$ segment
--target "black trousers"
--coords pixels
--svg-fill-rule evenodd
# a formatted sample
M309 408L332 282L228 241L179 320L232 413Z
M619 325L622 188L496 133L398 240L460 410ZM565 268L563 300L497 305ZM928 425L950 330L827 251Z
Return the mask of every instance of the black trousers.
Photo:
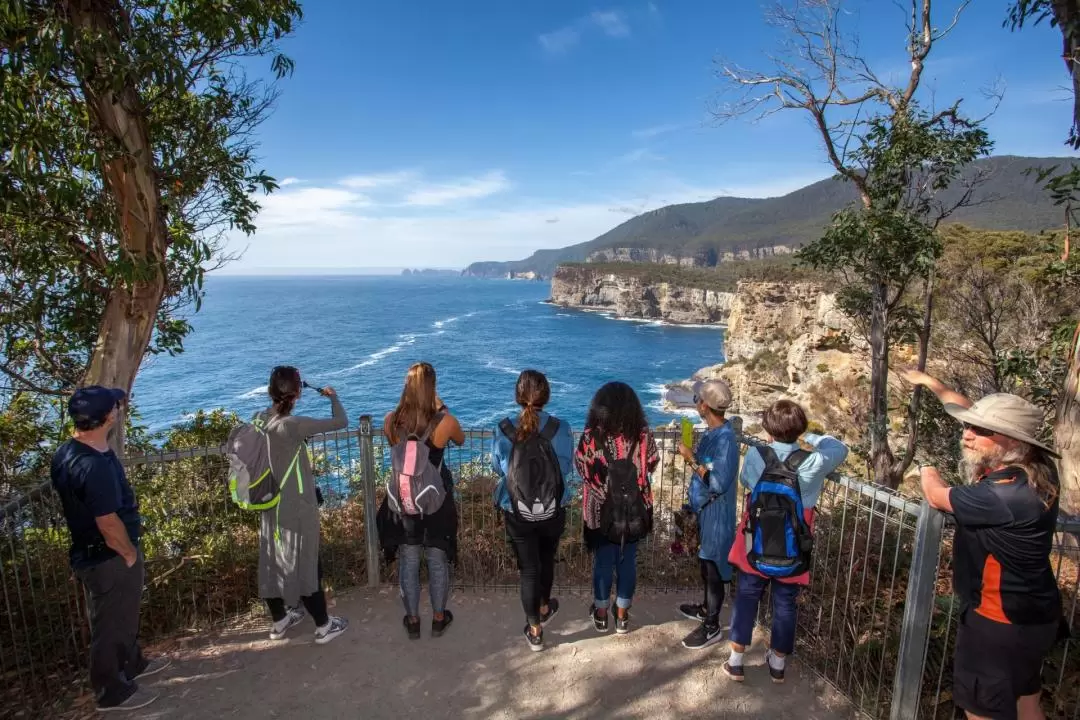
M559 541L565 525L565 514L561 512L553 519L540 522L518 521L512 513L505 513L507 536L514 548L520 573L520 589L522 606L528 622L533 625L540 625L540 607L549 601L553 584L555 557Z
M147 665L137 641L144 576L143 556L140 551L136 562L130 569L121 557L117 556L96 565L76 570L77 575L89 593L91 638L90 649L90 680L99 706L113 706L121 703L137 690L134 679Z
M300 597L303 605L314 621L317 627L323 627L329 620L326 599L322 584L321 559L317 570L319 590L311 595ZM283 598L266 598L265 600L274 622L278 622L286 617L287 610Z
M704 605L706 612L706 625L714 627L719 625L719 616L725 596L724 583L720 576L719 570L714 562L710 560L700 559L700 567L705 593Z

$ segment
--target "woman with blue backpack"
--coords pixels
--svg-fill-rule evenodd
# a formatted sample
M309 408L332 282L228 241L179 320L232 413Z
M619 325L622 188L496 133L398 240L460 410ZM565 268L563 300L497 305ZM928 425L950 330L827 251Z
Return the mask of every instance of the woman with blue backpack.
M507 537L514 549L519 569L521 600L527 622L523 633L531 650L538 651L544 648L543 628L559 611L559 602L551 596L556 550L565 525L565 507L570 499L570 486L565 480L573 468L573 434L569 424L543 411L550 398L550 384L542 373L532 369L521 372L516 384L515 399L521 410L516 419L506 417L497 425L491 465L500 479L494 490L495 505L503 511Z
M650 475L659 462L659 453L640 401L631 387L621 382L610 382L601 387L593 398L584 429L575 453L575 463L582 480L584 532L585 543L594 556L593 571L594 601L589 613L598 633L609 629L609 614L614 613L616 633L629 633L629 612L636 587L637 542L645 538L652 530L653 504ZM615 607L609 607L613 581L617 587Z
M455 560L457 543L457 510L453 495L453 476L444 461L445 450L451 442L461 445L465 439L463 430L437 394L435 369L428 363L421 362L410 366L398 406L385 417L383 431L391 446L391 474L385 498L399 531L401 544L397 547L401 593L406 613L402 621L409 639L419 639L421 634L419 612L421 555L426 559L433 616L430 636L440 638L453 621L453 614L446 609L450 588L450 564Z
M720 613L725 595L724 586L732 580L732 568L727 559L735 537L737 494L736 480L739 470L740 453L738 440L731 422L724 416L733 399L730 389L721 379L697 382L694 387L694 403L707 428L695 451L683 443L679 444L678 451L693 472L688 491L688 505L697 517L700 541L699 557L705 600L699 604L683 604L679 609L684 616L700 623L681 643L689 649L703 649L721 640Z
M740 570L731 626L731 654L722 669L739 683L744 679L743 654L751 643L759 602L766 588L770 588L773 608L771 635L766 661L773 683L784 683L786 657L794 650L796 626L796 599L802 587L809 585L814 510L827 476L843 463L848 453L848 447L833 437L806 433L808 423L803 407L789 400L779 400L763 413L762 425L769 438L769 444L747 449L739 482L748 490L745 513L728 560ZM804 450L799 443L800 436L813 450Z

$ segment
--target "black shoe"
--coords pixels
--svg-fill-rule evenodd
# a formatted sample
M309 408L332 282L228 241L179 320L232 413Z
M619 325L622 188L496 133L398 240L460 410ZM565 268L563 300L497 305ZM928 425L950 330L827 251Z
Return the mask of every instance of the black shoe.
M725 662L722 666L723 671L730 677L737 682L743 682L745 678L744 669L743 665L731 665L729 662Z
M421 635L419 619L414 620L410 620L410 616L406 615L403 620L403 624L406 629L410 640L415 640L420 639Z
M628 608L624 616L619 616L617 609L613 608L608 614L615 614L615 629L617 634L626 634L630 631L629 622L630 621Z
M126 697L123 701L111 704L98 704L96 709L100 712L105 712L118 711L118 712L139 710L149 705L157 700L159 696L155 693L143 688L137 688Z
M610 613L606 611L604 615L600 617L599 613L600 609L596 608L595 605L590 608L590 616L597 631L603 633L608 631L609 625L608 617Z
M531 626L527 623L524 628L524 635L529 646L532 651L540 651L544 649L543 633L542 628L538 635L534 635L531 631Z
M785 669L780 669L778 670L773 667L770 661L772 657L775 657L775 653L770 649L766 653L766 663L773 683L778 684L784 683L785 679Z
M557 599L552 598L548 600L548 612L540 615L540 621L542 626L547 624L559 611L559 603Z
M450 626L453 621L453 613L446 609L443 613L443 620L432 619L431 636L434 637L438 637L442 636L446 629Z
M704 606L699 604L684 604L679 606L679 612L688 619L703 622L706 620L706 611Z
M719 625L711 626L706 623L703 623L694 630L682 641L683 646L689 649L703 649L715 643L719 642L722 638L722 632Z

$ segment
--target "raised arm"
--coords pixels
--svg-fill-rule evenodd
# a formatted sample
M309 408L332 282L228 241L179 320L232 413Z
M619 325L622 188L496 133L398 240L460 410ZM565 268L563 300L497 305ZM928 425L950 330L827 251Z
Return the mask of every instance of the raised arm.
M901 377L912 385L925 387L935 394L942 403L949 403L958 405L964 408L970 408L974 403L963 395L953 390L935 378L924 372L917 370L907 370L901 372Z
M803 437L807 443L814 447L815 454L820 458L816 472L823 477L831 473L843 463L849 454L849 449L844 443L829 435L818 435L806 432Z
M293 418L292 425L296 434L301 440L320 433L346 429L348 422L347 414L333 388L328 387L323 389L323 394L331 400L332 410L332 418L320 419L303 416L297 416Z

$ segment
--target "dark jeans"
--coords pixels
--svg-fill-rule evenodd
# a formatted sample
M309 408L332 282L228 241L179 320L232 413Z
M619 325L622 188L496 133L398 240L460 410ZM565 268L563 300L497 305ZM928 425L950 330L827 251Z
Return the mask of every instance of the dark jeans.
M90 652L90 679L99 706L107 707L120 704L136 691L134 679L147 665L137 641L144 576L143 556L140 550L136 563L130 569L121 557L117 556L96 565L76 570L76 574L89 592L91 637Z
M706 619L705 624L711 627L719 626L719 616L725 596L725 588L718 569L716 563L710 560L700 559L701 574L705 592L705 600L704 605L706 612Z
M311 595L301 597L302 603L318 627L324 626L329 620L325 595L322 584L321 559L317 568L319 590ZM265 598L266 602L274 622L278 622L286 617L287 610L283 598Z
M521 602L528 622L533 625L540 625L540 608L549 601L553 584L556 551L565 525L565 516L562 512L557 517L541 522L520 521L508 511L505 515L507 535L515 551L520 573Z
M750 646L759 603L766 587L771 586L772 606L772 622L770 648L784 655L790 654L794 649L797 614L796 600L802 586L782 583L750 573L740 572L738 576L738 583L731 626L731 641L737 645Z
M616 589L617 607L625 609L630 608L636 587L636 566L637 542L629 542L622 546L604 540L595 550L593 572L594 603L597 608L606 608L609 603L613 577L617 575Z

